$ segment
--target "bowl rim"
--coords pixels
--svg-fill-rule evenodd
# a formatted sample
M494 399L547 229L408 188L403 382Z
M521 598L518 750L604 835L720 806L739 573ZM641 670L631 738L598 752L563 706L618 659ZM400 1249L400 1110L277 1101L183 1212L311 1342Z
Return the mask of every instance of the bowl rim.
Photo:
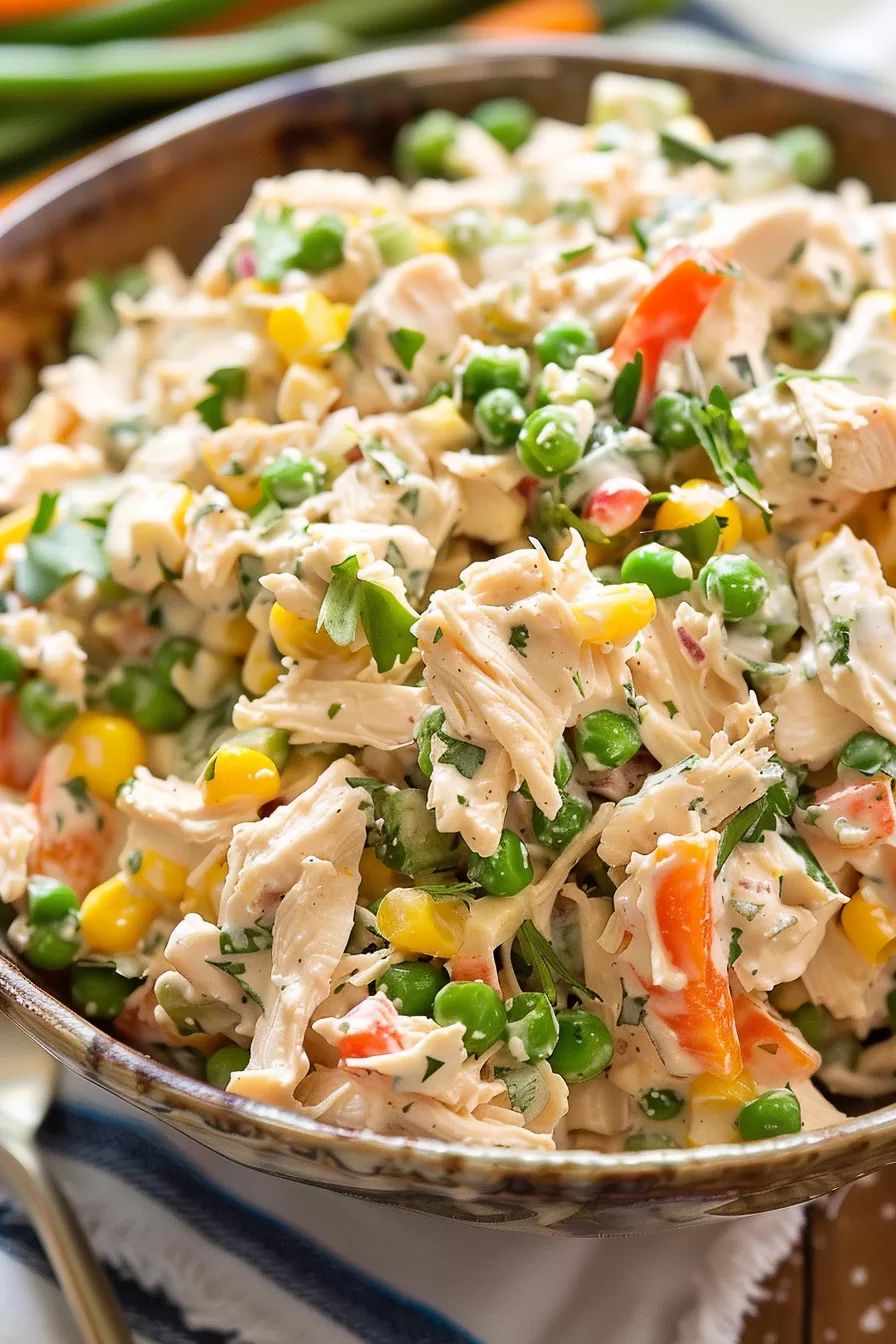
M241 1119L277 1145L323 1151L351 1172L358 1160L403 1161L418 1174L436 1176L450 1170L485 1185L497 1175L555 1182L558 1175L643 1187L660 1173L680 1175L696 1187L723 1173L732 1180L771 1161L806 1177L818 1169L799 1160L823 1155L826 1166L888 1142L896 1161L896 1103L824 1128L742 1144L715 1144L677 1150L607 1153L590 1150L525 1150L344 1129L270 1105L231 1095L160 1062L103 1031L37 983L0 946L0 1008L66 1064L87 1066L95 1082L128 1101L151 1097L151 1110L177 1123L192 1111L204 1118L213 1112L238 1139ZM0 211L0 254L53 203L90 185L135 158L246 111L293 96L360 85L392 74L418 76L424 89L426 76L468 78L471 70L523 63L561 62L566 58L591 59L603 66L634 64L756 78L769 84L846 101L854 106L896 115L896 96L879 89L860 89L847 80L747 54L684 56L674 49L666 55L655 41L602 36L431 43L379 50L306 70L289 72L208 98L131 132L55 172ZM186 1131L202 1141L202 1132L191 1125Z

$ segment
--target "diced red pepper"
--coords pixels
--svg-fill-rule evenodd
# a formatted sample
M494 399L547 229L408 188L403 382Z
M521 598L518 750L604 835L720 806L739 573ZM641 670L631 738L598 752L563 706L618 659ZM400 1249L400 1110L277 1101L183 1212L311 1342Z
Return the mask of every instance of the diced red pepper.
M632 478L621 476L607 480L588 495L582 509L582 516L586 521L594 523L608 536L614 536L632 526L640 517L650 498L650 491L640 482Z
M761 1086L782 1087L787 1083L803 1080L813 1075L821 1063L821 1055L809 1045L795 1026L781 1018L769 1005L754 1000L744 993L734 999L734 1015L745 1068Z
M342 1060L367 1058L398 1052L404 1048L399 1031L399 1015L391 1000L384 993L377 993L358 1004L348 1012L342 1020L338 1048Z
M697 834L680 837L664 837L656 849L657 869L653 887L653 923L667 960L687 979L683 989L674 991L648 984L647 1020L653 1015L674 1037L681 1050L691 1058L700 1070L724 1078L735 1078L742 1070L741 1052L737 1036L728 977L718 964L713 899L713 879L718 837L713 834Z
M726 283L728 274L717 258L706 250L683 242L668 252L657 269L653 285L641 298L625 322L613 347L613 362L620 370L640 352L644 361L635 419L642 421L653 399L660 362L672 348L690 340L702 316L722 285Z

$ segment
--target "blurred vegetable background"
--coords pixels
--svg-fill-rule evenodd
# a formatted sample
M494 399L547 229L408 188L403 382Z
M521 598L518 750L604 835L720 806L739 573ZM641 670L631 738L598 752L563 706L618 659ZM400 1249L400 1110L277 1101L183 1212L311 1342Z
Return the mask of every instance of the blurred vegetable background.
M308 0L302 5L279 0L107 0L87 4L66 0L0 0L0 184L24 177L26 186L41 170L101 139L200 97L287 70L341 57L379 44L442 37L491 37L543 32L588 33L670 13L678 7L678 0L508 0L495 6L484 0ZM0 195L0 205L16 193L8 187Z

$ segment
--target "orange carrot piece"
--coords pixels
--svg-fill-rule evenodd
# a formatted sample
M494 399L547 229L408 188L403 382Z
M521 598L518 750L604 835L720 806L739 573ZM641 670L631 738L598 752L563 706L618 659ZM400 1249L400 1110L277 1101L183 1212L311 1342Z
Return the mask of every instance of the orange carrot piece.
M535 32L594 33L601 28L599 9L589 0L509 0L472 17L463 25L466 32L475 37L494 37Z
M803 1080L814 1074L821 1062L821 1055L807 1043L796 1027L782 1018L768 1005L754 1000L745 994L738 994L734 1001L734 1015L745 1067L757 1082L762 1086L782 1087L787 1083Z
M0 24L31 20L55 15L79 7L85 0L0 0Z
M706 309L728 277L716 257L706 250L682 243L670 250L657 271L653 285L641 298L625 322L612 349L613 363L620 369L642 352L643 368L635 420L642 420L653 397L660 362L668 350L689 340Z
M674 991L650 985L647 1014L654 1016L673 1034L682 1050L704 1071L723 1078L733 1078L743 1070L727 976L717 963L713 906L713 878L718 839L716 835L698 834L675 838L657 847L657 871L654 890L654 918L656 930L670 963L687 979L683 989Z

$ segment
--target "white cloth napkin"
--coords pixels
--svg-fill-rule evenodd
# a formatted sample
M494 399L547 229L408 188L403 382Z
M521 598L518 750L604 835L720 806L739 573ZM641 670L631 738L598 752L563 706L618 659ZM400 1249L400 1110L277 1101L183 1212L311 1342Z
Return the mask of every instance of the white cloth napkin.
M346 1198L240 1168L99 1090L67 1074L61 1104L51 1115L43 1138L53 1166L107 1270L140 1344L394 1344L670 1344L734 1344L745 1309L762 1279L790 1250L803 1228L799 1209L702 1227L685 1227L634 1238L575 1240L465 1225ZM0 1185L0 1344L79 1344L76 1332L23 1213L8 1201Z
M638 1238L570 1241L521 1231L474 1227L399 1211L253 1173L222 1158L70 1076L44 1136L58 1174L106 1267L140 1344L406 1344L733 1344L764 1277L780 1263L803 1232L801 1211L787 1210L705 1227L685 1227ZM769 54L884 80L896 78L896 2L890 0L756 0L747 8L741 0L692 0L677 29L649 24L649 30L689 43L696 26L703 42L742 40ZM77 1335L24 1215L0 1188L0 1344L77 1344Z

